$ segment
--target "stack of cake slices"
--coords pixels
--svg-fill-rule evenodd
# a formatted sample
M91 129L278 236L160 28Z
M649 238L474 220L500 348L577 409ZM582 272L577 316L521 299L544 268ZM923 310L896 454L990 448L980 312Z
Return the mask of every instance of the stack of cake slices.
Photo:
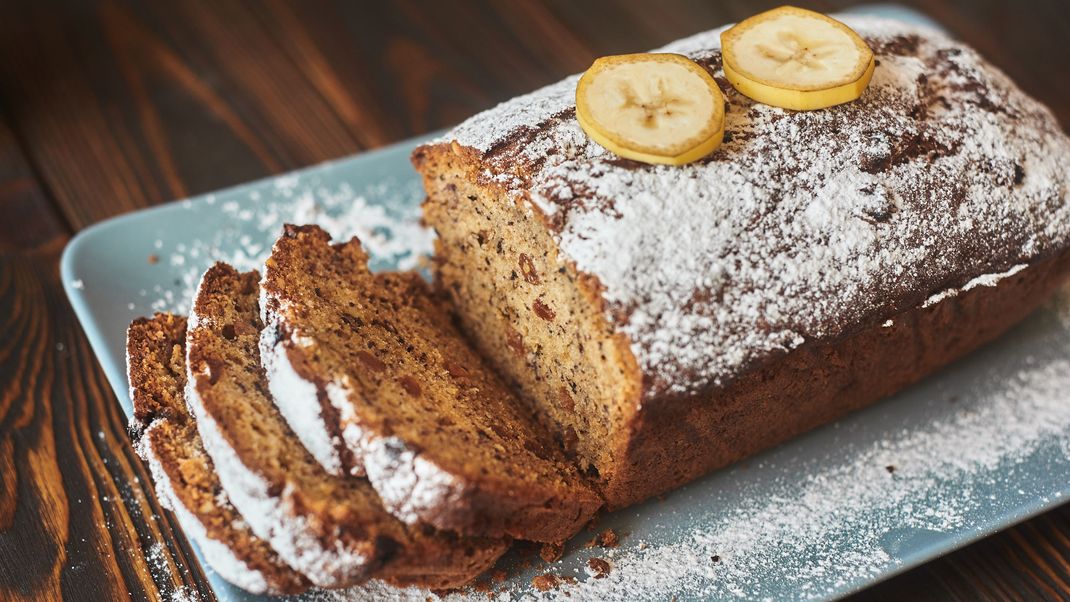
M590 520L603 501L549 433L456 330L448 310L416 273L371 274L359 240L336 244L318 226L286 227L261 275L218 263L203 275L188 318L164 313L134 321L127 332L128 373L134 407L131 429L138 451L150 468L161 504L173 511L188 535L197 541L210 565L225 579L253 593L290 594L310 587L335 588L361 586L371 579L439 589L462 586L495 563L514 538L560 544Z

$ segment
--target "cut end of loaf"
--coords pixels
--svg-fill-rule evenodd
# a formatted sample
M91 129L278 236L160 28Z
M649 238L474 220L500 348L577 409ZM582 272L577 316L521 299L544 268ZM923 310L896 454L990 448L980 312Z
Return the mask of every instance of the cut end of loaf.
M612 481L627 444L629 431L638 407L641 384L638 368L625 339L614 331L604 315L604 306L596 283L559 256L543 216L531 203L508 196L501 187L479 177L484 170L477 152L457 145L438 144L419 148L412 159L423 176L428 196L424 206L425 220L437 233L435 268L436 284L454 304L466 333L501 372L518 385L543 422L555 432L559 442L591 478L604 484Z

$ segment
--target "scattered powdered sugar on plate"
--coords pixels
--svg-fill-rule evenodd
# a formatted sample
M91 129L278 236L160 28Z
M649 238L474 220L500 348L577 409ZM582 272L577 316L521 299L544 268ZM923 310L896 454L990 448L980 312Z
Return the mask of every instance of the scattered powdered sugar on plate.
M179 270L180 276L174 286L157 285L150 293L156 297L151 304L151 310L187 313L200 275L215 261L224 261L243 271L254 269L260 270L284 224L318 224L340 242L356 235L370 255L372 268L387 267L400 270L418 269L432 252L433 233L420 225L419 200L423 193L419 181L409 180L401 183L385 182L359 192L346 182L331 186L325 185L314 175L295 173L275 178L271 183L269 195L256 188L243 195L228 194L226 201L209 194L203 202L214 206L212 218L221 221L210 237L179 242L169 249L159 240L155 246L159 251L160 260Z
M720 522L694 531L676 543L627 552L616 557L617 569L604 580L593 580L561 591L571 593L570 600L600 599L630 591L642 591L644 598L666 598L673 594L700 597L750 597L767 590L770 582L789 581L800 598L823 597L857 580L883 573L894 561L885 548L887 535L904 529L940 533L968 528L977 505L985 502L970 489L984 483L988 473L1003 463L1012 464L1050 437L1070 435L1070 406L1060 399L1070 384L1070 362L1063 361L1025 371L968 414L895 439L876 441L849 464L821 468L772 499L751 500L734 509ZM838 579L827 579L832 572L839 575Z

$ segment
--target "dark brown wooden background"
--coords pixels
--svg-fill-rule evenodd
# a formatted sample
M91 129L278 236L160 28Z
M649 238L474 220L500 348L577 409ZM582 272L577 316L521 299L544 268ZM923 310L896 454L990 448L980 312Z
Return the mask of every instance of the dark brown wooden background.
M234 1L145 3L134 0L56 2L0 1L0 600L73 599L170 599L176 591L209 595L179 531L148 490L146 473L132 452L117 405L62 294L57 271L58 254L73 233L106 217L364 150L453 123L496 102L586 68L594 56L642 49L749 15L780 2L653 1L453 2ZM1070 597L1070 505L863 592L863 599L1053 599ZM1070 125L1070 3L1064 0L1006 2L949 0L915 3L980 50ZM851 2L799 2L831 11Z

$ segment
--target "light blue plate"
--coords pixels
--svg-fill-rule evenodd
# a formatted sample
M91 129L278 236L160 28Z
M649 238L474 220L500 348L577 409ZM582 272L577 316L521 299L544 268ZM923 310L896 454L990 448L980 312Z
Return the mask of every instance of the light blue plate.
M1070 488L1070 303L1043 309L998 342L894 398L684 488L667 497L604 517L599 525L624 536L614 551L582 546L593 534L583 534L569 545L562 560L550 566L513 555L502 561L511 578L492 585L512 597L572 595L568 600L597 599L815 598L834 598L858 590L1062 503ZM415 225L422 191L407 158L419 139L283 176L112 219L80 232L64 251L61 268L66 291L124 411L130 412L124 361L124 332L130 320L158 309L184 310L195 278L216 258L227 258L246 269L259 263L284 221L318 221L339 235L359 234L372 249L376 268L412 267L429 248L429 237ZM530 588L532 577L547 572L577 580L545 595ZM212 588L221 600L257 599L226 584L206 566ZM613 564L608 578L594 579L582 569L593 555ZM866 9L916 21L923 18L897 6ZM424 597L422 592L397 592L398 596Z

